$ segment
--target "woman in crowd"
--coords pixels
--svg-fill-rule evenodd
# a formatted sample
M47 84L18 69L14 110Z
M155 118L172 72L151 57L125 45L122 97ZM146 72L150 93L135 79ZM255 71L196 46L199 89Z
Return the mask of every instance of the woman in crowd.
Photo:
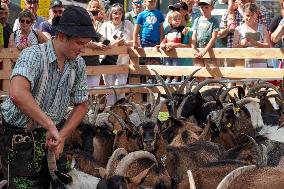
M104 6L100 0L91 0L88 5L87 7L87 11L89 12L91 19L92 17L93 25L96 32L97 30L97 37L93 38L92 39L87 45L87 47L94 49L100 50L104 50L108 47L108 43L103 36L99 33L98 32L102 24L106 19ZM87 66L95 66L100 64L99 55L95 55L93 56L84 56L83 58ZM91 76L87 76L88 86L91 87L99 86L101 77L101 75L93 75Z
M103 23L100 29L100 33L107 39L110 40L110 44L113 46L132 46L133 44L133 24L129 21L124 19L125 17L125 13L122 5L118 3L116 3L111 6L108 13L108 21ZM128 76L128 74L115 74L111 75L103 75L105 84L108 85L121 85L126 84ZM116 61L111 63L114 64L120 65L124 64L128 64L129 62L129 55L119 55ZM116 99L114 95L109 94L107 97L107 105L110 106L114 104L116 100L117 100L125 96L122 94L118 95L117 99Z
M244 23L236 28L234 32L233 45L233 47L238 48L269 48L270 46L270 41L267 29L265 25L263 24L259 24L258 22L258 18L259 10L256 4L254 3L246 3L244 7ZM267 60L253 59L246 59L245 62L245 66L248 67L267 67L268 65Z
M60 0L56 0L51 3L49 11L49 19L46 21L42 22L40 27L43 34L49 39L55 36L55 28L54 28L52 23L54 18L60 16L62 16L64 9L62 2Z
M48 39L41 33L43 32L36 31L32 29L32 25L35 20L35 18L31 11L27 10L25 10L19 13L19 15L20 29L11 34L9 40L9 48L13 48L15 47L20 51L30 46L45 42Z

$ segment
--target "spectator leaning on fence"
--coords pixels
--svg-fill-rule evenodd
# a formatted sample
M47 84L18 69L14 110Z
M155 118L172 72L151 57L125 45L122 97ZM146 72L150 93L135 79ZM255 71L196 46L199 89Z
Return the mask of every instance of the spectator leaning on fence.
M9 48L13 48L15 47L20 51L28 47L33 45L37 45L40 43L46 42L47 40L46 36L42 34L43 33L37 30L36 32L32 27L32 25L35 20L34 16L29 10L25 10L21 12L20 12L19 16L20 28L10 35L9 44Z
M50 4L49 13L49 18L48 20L41 23L40 26L42 33L49 39L55 36L55 29L52 23L54 18L56 19L60 19L54 17L58 17L62 16L64 9L62 2L59 0L55 0Z
M27 9L31 11L35 18L35 21L32 26L34 30L39 30L40 32L40 26L41 22L45 21L45 18L37 15L37 11L39 7L39 0L25 0L25 9ZM20 27L19 19L16 19L13 27L13 32L19 29Z
M100 33L104 37L109 40L112 46L133 46L133 24L129 21L124 19L125 17L124 9L122 5L118 3L114 3L110 8L108 13L108 17L109 21L103 23L100 29ZM105 85L122 85L127 83L128 74L114 74L110 75L103 75ZM118 55L117 59L114 60L117 62L107 62L114 65L129 65L129 55ZM115 95L109 94L107 97L107 106L110 106L114 104L116 100L118 100L124 97L124 94L119 94L117 97L118 99L115 99ZM107 63L103 61L100 63L104 64Z
M88 108L88 95L85 65L83 59L78 55L83 52L86 45L92 37L96 36L90 17L86 10L80 7L70 6L64 12L56 28L56 37L41 45L33 46L22 51L12 72L9 93L9 97L1 104L1 111L3 115L2 125L0 127L0 145L2 168L5 177L9 182L9 188L13 189L21 187L21 189L29 189L34 188L38 189L49 188L50 180L46 157L47 149L53 152L58 160L57 165L58 170L65 173L70 170L69 162L67 164L66 156L62 154L65 141L71 134L84 117ZM64 121L66 111L70 104L75 105L69 117Z
M5 48L8 48L9 40L9 38L12 32L12 26L7 22L9 15L9 11L8 7L5 3L1 3L0 16L0 23L1 23L3 27L2 36L0 36L1 38L1 43L0 45Z
M257 20L258 20L258 15L259 11L258 6L254 3L246 3L244 7L244 23L236 28L234 32L233 47L238 48L252 48L250 47L259 48L269 48L270 46L269 38L267 29L265 25L263 24L259 24ZM262 67L267 68L268 66L267 60L257 59L245 59L245 67Z
M281 9L280 10L280 14L274 17L269 28L269 34L271 35L271 39L273 43L272 45L275 47L282 48L284 47L281 40L279 40L283 34L283 32L281 35L281 31L284 32L283 23L283 21L281 25L280 23L281 21L284 17L284 0L280 0L280 5Z
M168 17L168 21L170 25L168 30L169 31L165 33L165 37L161 43L158 47L159 47L166 51L169 51L175 48L182 47L189 47L189 43L188 45L182 43L184 37L188 34L189 30L184 26L181 25L184 15L177 11L172 11L170 15ZM164 58L165 65L168 66L181 66L180 62L178 58ZM178 78L176 75L172 81L172 83L178 82ZM167 77L166 81L167 83L171 82L171 78Z
M272 33L271 38L274 43L280 43L282 48L284 45L283 37L284 33L284 19L283 17L275 31Z
M92 20L95 31L99 31L102 24L105 19L105 14L103 4L98 0L91 0L88 5L87 10L89 13ZM87 45L87 47L94 49L100 50L104 50L108 48L109 48L109 40L108 40L99 33L98 32L96 37L92 38L90 42ZM86 66L95 66L100 64L99 55L96 55L92 56L84 56L83 58L86 64ZM101 78L101 74L97 75L95 75L87 76L88 86L91 87L99 86Z
M199 4L201 11L202 16L196 19L193 24L192 31L193 29L192 42L192 47L195 58L194 61L194 66L207 67L218 67L216 59L212 58L206 59L201 58L208 52L209 49L214 47L217 37L219 29L219 24L217 19L211 15L211 11L213 10L213 4L212 0L200 0ZM200 49L200 50L197 48L203 48L202 50Z

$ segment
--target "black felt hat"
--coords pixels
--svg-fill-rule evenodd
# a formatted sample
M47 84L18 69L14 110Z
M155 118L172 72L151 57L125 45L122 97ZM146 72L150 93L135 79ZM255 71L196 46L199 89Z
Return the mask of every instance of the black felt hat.
M63 13L58 23L56 23L55 28L58 31L70 36L77 37L88 38L92 38L97 36L97 32L95 31L93 26L92 21L88 13L84 8L77 6L69 6Z

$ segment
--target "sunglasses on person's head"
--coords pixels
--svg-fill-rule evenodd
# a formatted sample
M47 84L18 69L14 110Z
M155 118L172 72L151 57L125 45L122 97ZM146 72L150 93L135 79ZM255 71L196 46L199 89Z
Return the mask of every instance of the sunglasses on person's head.
M142 5L144 3L141 1L132 2L136 5Z
M121 4L119 3L115 3L111 6L114 7L121 7L122 8Z
M31 20L27 20L23 19L19 21L21 22L19 23L22 23L31 24Z
M54 15L55 14L59 13L57 14L62 14L63 12L63 10L53 10Z

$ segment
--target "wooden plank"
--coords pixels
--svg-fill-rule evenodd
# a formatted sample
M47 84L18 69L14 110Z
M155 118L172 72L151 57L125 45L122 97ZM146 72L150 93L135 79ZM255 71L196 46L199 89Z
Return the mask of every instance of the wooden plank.
M212 77L245 78L282 78L284 74L284 69L264 68L238 68L230 67L210 68L203 68L195 74L195 76L202 77ZM163 66L155 65L139 66L135 66L131 65L129 66L130 72L128 73L136 75L155 75L153 71L151 71L151 69L155 69L160 75L172 76L189 75L195 70L199 67L189 66Z
M12 71L8 71L0 70L0 80L9 80L11 72Z
M129 66L127 65L108 65L110 66L104 65L100 66L87 66L86 71L87 69L87 75L93 75L110 74L128 74L129 72Z
M208 53L203 57L206 58L237 58L241 59L245 58L264 59L283 59L284 57L284 49L276 48L213 48L215 49L210 49ZM191 48L177 48L171 51L167 52L163 51L163 50L151 47L152 48L130 48L129 50L129 54L130 56L139 57L164 57L185 58L194 58L194 56Z
M111 47L110 49L102 50L87 48L86 47L85 52L80 54L81 56L85 56L102 55L113 55L128 54L128 49L129 47L124 46L121 46L117 47Z
M90 90L89 88L89 94L114 94L114 90L112 89L102 89ZM130 89L128 88L124 88L120 89L115 89L115 90L117 94L126 93L130 93Z

